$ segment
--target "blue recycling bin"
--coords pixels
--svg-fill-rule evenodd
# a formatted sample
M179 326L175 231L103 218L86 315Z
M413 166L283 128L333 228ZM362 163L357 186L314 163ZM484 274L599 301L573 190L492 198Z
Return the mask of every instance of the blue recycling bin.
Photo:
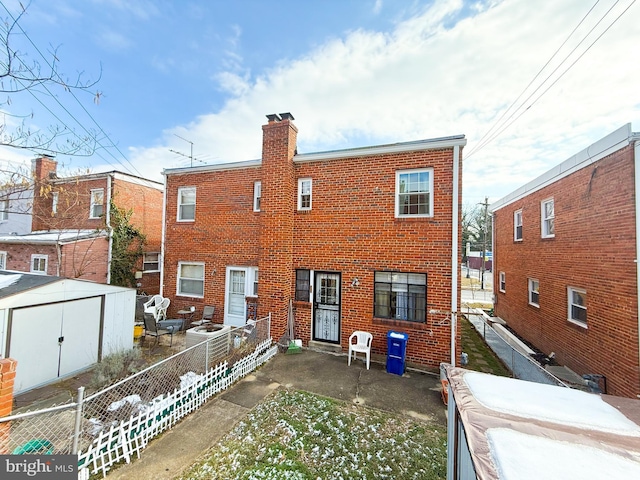
M389 331L387 335L387 342L388 346L386 368L386 372L398 375L403 375L405 370L406 348L409 335L402 332Z

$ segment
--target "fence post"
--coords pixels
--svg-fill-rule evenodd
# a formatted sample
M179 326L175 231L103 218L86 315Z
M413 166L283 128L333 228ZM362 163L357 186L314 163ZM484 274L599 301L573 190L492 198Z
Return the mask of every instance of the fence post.
M83 408L84 394L85 387L82 386L78 388L78 392L76 410L76 415L74 429L74 433L72 449L72 454L78 454L78 446L81 429L82 412Z
M205 344L205 373L208 372L209 368L209 346L210 340L206 340L208 341Z
M269 312L268 319L267 337L267 338L271 338L270 330L271 324L271 312Z
M17 361L10 358L0 359L0 417L8 416L12 413L14 381L16 373ZM9 454L9 443L11 426L11 422L2 422L0 425L0 454Z

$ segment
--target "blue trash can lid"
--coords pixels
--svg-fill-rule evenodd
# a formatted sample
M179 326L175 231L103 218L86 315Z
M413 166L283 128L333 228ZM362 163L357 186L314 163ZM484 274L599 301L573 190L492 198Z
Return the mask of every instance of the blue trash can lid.
M408 334L397 332L390 331L389 333L388 331L388 337L392 338L401 339L405 339L405 341L408 337Z

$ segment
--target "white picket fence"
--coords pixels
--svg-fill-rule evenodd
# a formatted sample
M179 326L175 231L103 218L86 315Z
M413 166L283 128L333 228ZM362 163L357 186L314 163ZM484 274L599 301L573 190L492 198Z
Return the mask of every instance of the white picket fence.
M103 478L113 465L122 461L129 463L134 455L140 458L140 452L147 446L150 439L170 428L184 417L198 408L214 395L224 390L236 381L242 378L267 361L277 353L277 349L270 338L258 343L255 350L229 368L226 360L203 374L185 375L180 387L176 388L173 392L160 395L147 404L136 406L138 411L128 418L100 432L87 449L78 452L79 479L87 479L89 475L102 473Z

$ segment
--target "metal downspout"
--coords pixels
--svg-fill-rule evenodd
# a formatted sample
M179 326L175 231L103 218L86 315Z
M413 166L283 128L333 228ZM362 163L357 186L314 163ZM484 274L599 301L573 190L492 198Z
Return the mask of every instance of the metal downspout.
M636 283L637 293L636 304L638 325L637 338L635 339L638 343L638 365L640 365L640 270L638 265L640 249L640 139L636 136L635 140L634 151L635 197L635 225L636 247ZM640 398L640 394L637 394L637 398Z
M112 190L113 174L109 174L107 178L107 189L106 222L106 226L108 233L108 238L109 246L108 244L107 278L107 284L110 284L111 280L112 249L113 243L113 230L110 223L110 211L112 194Z
M452 268L451 321L451 358L450 362L453 367L456 364L457 309L458 284L459 268L458 260L459 256L459 195L460 161L460 147L455 144L453 155L453 190L452 213Z
M160 295L163 295L164 283L164 266L165 244L165 231L166 215L167 193L167 174L163 171L164 181L163 197L162 218L161 248L160 257L160 284L159 291Z

